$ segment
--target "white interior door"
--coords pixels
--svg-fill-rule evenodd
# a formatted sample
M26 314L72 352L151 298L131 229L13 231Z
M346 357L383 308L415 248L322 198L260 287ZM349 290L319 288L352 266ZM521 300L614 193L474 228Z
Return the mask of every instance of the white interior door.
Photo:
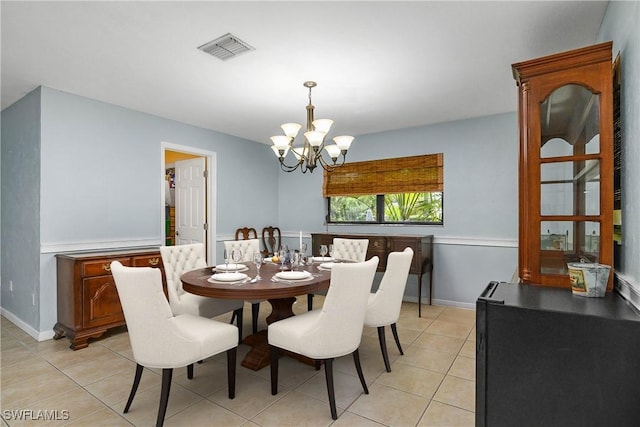
M175 191L176 241L177 245L195 243L202 243L206 245L206 160L202 157L192 159L179 161L175 161Z

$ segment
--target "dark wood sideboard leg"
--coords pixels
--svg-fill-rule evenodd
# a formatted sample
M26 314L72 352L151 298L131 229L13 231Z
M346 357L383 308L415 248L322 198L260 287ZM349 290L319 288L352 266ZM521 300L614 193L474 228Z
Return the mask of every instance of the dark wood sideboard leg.
M66 336L71 343L69 347L73 350L79 350L88 347L88 342L89 338L93 338L93 339L101 337L108 329L103 329L77 332L67 327L60 323L56 323L53 329L55 334L53 339L59 339Z
M419 319L421 316L421 310L422 300L421 296L422 292L422 273L418 274L418 307Z
M432 301L433 285L433 266L431 263L429 271L429 305L432 305Z

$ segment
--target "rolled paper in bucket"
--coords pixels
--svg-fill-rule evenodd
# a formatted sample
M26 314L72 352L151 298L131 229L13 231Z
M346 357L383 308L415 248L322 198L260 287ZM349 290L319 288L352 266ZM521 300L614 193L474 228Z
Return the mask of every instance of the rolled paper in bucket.
M604 297L611 267L603 264L576 262L567 264L571 283L572 293L576 295L588 297Z

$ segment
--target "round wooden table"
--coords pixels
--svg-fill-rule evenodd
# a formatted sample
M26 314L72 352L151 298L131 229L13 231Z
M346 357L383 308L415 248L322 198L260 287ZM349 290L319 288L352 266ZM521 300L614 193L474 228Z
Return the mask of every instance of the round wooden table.
M213 274L212 266L187 272L180 277L185 291L194 294L207 297L242 300L256 300L267 299L273 309L266 320L268 324L294 315L292 307L297 295L305 295L328 289L330 281L330 271L318 270L318 264L296 268L296 270L303 270L313 273L311 279L284 282L280 281L275 282L271 280L280 270L280 266L272 263L266 263L261 267L260 274L262 279L254 283L244 283L240 284L213 282L207 281ZM246 337L242 342L252 347L242 362L242 366L255 370L259 370L269 365L269 349L265 331L261 331L257 334L253 334ZM256 268L252 263L248 269L242 272L253 278L256 274Z

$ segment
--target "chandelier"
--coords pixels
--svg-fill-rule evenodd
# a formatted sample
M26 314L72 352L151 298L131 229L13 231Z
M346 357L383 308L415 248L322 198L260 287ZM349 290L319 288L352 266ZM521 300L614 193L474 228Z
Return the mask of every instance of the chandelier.
M311 98L311 89L317 85L314 81L305 81L303 86L309 88L309 103L306 107L307 113L306 131L304 135L303 145L293 146L295 139L302 125L295 123L286 123L281 126L285 134L270 137L273 143L272 148L279 160L281 169L286 172L292 172L299 168L302 173L311 172L319 165L325 170L331 172L334 168L344 164L347 152L354 138L353 136L344 135L333 137L334 144L325 145L325 137L334 121L327 119L314 119L314 109ZM290 151L295 155L296 163L292 165L285 164L285 158ZM323 156L323 148L331 160L325 160ZM342 156L340 162L337 161Z

